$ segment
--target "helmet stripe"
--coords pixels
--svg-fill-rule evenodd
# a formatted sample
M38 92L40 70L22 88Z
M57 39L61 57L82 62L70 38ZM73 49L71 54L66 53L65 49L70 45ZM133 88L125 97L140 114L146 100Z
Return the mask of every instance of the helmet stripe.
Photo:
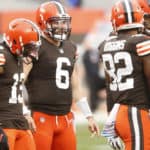
M126 22L128 23L132 23L134 20L133 13L133 9L131 3L131 1L129 0L124 0L122 4L123 4L124 9L126 13L125 15L126 17Z
M133 22L135 22L134 11L133 5L131 1L131 0L129 2L129 3L131 10L132 23Z
M60 14L65 14L65 10L63 6L59 3L55 1L52 3L54 3L58 10Z

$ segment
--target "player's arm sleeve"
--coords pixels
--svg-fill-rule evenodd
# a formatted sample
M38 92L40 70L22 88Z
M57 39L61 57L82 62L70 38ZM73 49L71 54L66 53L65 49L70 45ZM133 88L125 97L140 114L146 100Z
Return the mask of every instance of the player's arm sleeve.
M147 38L146 40L137 44L136 45L136 49L138 56L145 56L150 54L150 39L148 40Z

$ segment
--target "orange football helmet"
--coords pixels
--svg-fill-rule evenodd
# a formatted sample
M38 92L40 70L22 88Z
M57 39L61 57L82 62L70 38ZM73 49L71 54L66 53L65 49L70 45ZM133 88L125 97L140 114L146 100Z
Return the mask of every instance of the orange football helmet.
M144 22L143 23L145 28L144 32L148 35L150 35L150 0L138 0L139 3L141 7L144 12Z
M9 24L8 30L4 34L4 40L9 47L11 52L16 55L20 55L19 56L23 55L25 58L28 55L30 55L37 58L38 57L37 54L38 54L37 52L41 44L40 36L40 32L37 26L32 21L22 18L17 18L19 19L12 20Z
M138 0L138 2L141 8L143 9L144 13L149 14L150 14L150 0Z
M143 17L144 13L140 6L139 5L137 1L133 0L122 0L118 2L113 6L111 14L111 19L112 25L115 31L124 30L135 28L142 28L144 27L142 23L143 23Z
M51 38L55 40L62 41L68 39L70 35L71 29L70 24L71 26L71 18L66 12L63 6L58 2L54 1L49 1L51 2L48 2L41 4L39 8L37 9L36 14L36 21L41 30Z

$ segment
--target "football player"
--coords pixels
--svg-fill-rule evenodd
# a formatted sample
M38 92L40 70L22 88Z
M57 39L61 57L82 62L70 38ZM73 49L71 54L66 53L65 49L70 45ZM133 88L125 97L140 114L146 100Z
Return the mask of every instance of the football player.
M76 46L69 39L71 31L71 18L62 5L58 2L54 1L50 1L40 5L36 12L36 20L37 24L40 28L42 33L42 45L39 51L39 58L38 62L33 62L33 67L26 66L25 68L29 74L27 81L27 86L29 94L29 105L32 111L33 117L35 121L36 125L36 132L34 133L34 137L36 144L37 150L42 150L40 149L49 150L76 150L76 139L73 122L74 118L72 111L71 113L72 98L72 94L71 79L75 61ZM94 134L94 133L99 134L99 128L97 124L94 120L85 96L77 103L82 110L89 122L90 131ZM32 70L29 72L30 68ZM78 80L75 81L78 82Z
M100 57L104 65L105 70L106 74L107 90L107 97L108 103L115 103L115 104L109 116L109 120L105 126L105 132L102 134L107 137L110 143L114 149L122 149L121 144L118 138L119 137L121 138L125 146L125 150L146 150L150 149L150 132L149 128L150 124L149 114L150 104L150 66L150 38L147 36L142 34L143 27L143 12L136 0L123 0L118 2L113 6L112 10L111 19L114 30L118 33L116 34L118 35L110 37L102 43L99 47Z
M23 84L24 80L23 67L22 63L23 61L27 62L28 57L33 59L37 58L38 51L40 44L40 33L37 26L30 21L22 18L17 19L13 20L9 23L8 29L4 35L4 40L0 44L0 98L1 96L0 105L0 126L6 134L8 138L9 150L35 150L35 145L34 140L27 121L23 113L23 104L22 104L24 99L23 94Z
M144 27L144 33L148 35L149 37L150 35L150 1L148 0L138 0L138 2L144 12L144 25L145 29Z

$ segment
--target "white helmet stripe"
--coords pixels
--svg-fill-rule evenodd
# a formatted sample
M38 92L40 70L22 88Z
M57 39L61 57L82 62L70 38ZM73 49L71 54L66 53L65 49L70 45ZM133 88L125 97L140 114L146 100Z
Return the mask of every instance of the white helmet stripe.
M132 17L132 9L130 3L129 5L130 1L128 0L123 1L125 2L125 7L127 11L125 12L127 12L128 22L128 23L132 23L133 22Z
M55 3L57 8L58 8L58 9L60 13L61 14L65 14L66 13L64 7L58 2L54 1L53 3Z

